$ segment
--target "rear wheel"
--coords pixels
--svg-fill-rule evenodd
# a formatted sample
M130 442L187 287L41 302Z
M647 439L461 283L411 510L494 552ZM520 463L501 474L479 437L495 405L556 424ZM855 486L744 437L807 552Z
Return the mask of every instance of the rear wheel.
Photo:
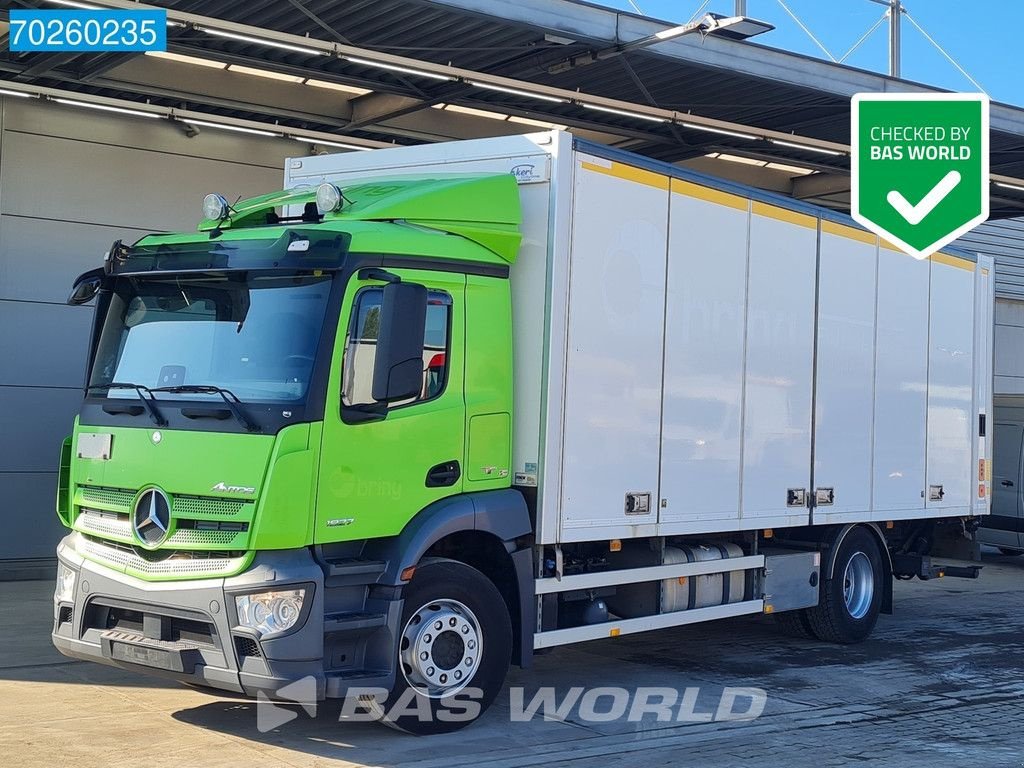
M815 635L810 625L806 610L800 609L774 614L774 619L777 625L782 632L792 637L803 638L814 638Z
M511 659L512 633L510 617L503 598L492 582L475 569L457 561L437 559L422 562L405 592L398 651L396 682L385 701L373 700L366 702L368 709L385 724L408 733L423 735L455 731L467 725L487 709L501 690Z
M806 615L809 627L815 636L822 641L849 644L861 642L868 637L876 624L881 607L885 574L880 547L875 536L865 528L856 528L846 535L839 546L831 577L822 582L818 605L806 611Z

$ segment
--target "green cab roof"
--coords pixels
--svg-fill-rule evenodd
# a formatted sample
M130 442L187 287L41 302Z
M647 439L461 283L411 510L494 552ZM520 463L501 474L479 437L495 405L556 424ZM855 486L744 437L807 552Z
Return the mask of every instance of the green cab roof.
M521 213L517 182L511 174L454 174L446 176L406 177L338 184L345 200L339 211L327 213L319 224L303 225L350 232L350 225L360 222L402 222L460 236L489 250L507 263L514 263L521 240ZM221 221L206 219L198 227L199 231L234 230L233 235L240 234L240 230L264 231L268 225L276 223L275 209L316 203L316 187L280 191L243 200L233 205L227 218ZM352 242L352 250L362 250L357 242ZM369 234L363 227L354 227L358 231Z

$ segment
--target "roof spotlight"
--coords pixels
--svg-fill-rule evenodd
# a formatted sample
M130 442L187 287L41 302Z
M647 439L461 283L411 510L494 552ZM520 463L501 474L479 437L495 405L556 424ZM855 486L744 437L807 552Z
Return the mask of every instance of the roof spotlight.
M226 199L220 194L212 193L205 196L203 203L203 215L207 220L222 221L228 217L230 209L230 205Z
M343 205L344 199L341 190L335 185L331 183L323 183L317 188L316 197L316 202L318 210L322 214L339 211Z

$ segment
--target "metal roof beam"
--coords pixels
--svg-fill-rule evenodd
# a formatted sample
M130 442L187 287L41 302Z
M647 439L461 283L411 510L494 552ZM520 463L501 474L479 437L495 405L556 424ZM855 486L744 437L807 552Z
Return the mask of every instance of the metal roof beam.
M809 199L851 192L851 180L848 174L824 173L818 173L795 178L791 183L791 195L797 199Z
M310 51L310 56L321 55L332 58L356 58L372 61L380 66L401 67L448 78L452 81L479 82L500 88L510 88L535 94L541 99L545 97L579 105L589 105L599 108L625 110L665 122L700 124L706 128L742 132L756 132L759 138L769 139L774 138L842 152L848 149L843 145L808 137L795 136L784 132L748 126L711 118L555 87L423 60L419 60L370 49L363 49L326 41L169 9L165 9L170 20L185 24L198 30L211 29L230 34L243 35L251 39L266 40L268 47L283 46L294 51ZM113 8L136 9L153 7L127 0L90 0L94 4Z

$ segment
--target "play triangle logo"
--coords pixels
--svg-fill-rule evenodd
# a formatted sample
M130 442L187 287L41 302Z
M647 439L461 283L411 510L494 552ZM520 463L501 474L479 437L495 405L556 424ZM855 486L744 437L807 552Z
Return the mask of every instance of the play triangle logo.
M257 691L257 728L260 733L266 733L275 730L297 718L298 714L294 707L274 702L291 702L299 705L312 718L316 718L317 708L317 682L314 676L306 676L277 690L274 701L262 691Z

